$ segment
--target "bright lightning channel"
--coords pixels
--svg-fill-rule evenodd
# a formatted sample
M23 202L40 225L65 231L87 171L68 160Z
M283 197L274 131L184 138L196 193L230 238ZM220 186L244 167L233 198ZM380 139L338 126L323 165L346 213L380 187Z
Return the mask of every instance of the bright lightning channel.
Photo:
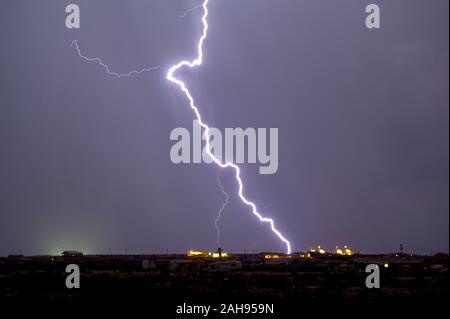
M273 219L261 216L255 204L247 199L244 195L244 188L241 176L241 172L239 166L229 162L222 163L211 151L210 142L209 126L203 122L202 117L198 108L195 104L194 99L186 85L182 80L178 79L175 75L179 70L185 67L194 68L203 64L203 45L208 33L208 5L210 0L205 0L202 5L204 12L202 19L203 29L203 33L199 40L197 48L198 52L197 58L192 61L183 60L170 68L167 74L167 79L178 86L185 95L189 102L191 110L193 110L200 125L204 130L204 134L206 141L206 153L210 156L214 163L222 168L230 168L234 170L236 180L239 186L238 194L242 202L251 208L253 214L262 222L270 224L272 232L286 245L288 254L291 254L291 244L276 228Z
M262 222L269 224L273 233L286 245L287 253L291 254L291 244L276 228L273 219L261 216L255 204L247 199L244 195L244 189L239 166L229 162L223 163L211 153L209 127L203 121L200 113L189 90L184 82L175 77L177 71L185 67L194 68L203 64L203 44L207 37L208 25L207 16L208 18L208 5L210 0L205 0L202 4L189 9L185 13L178 17L182 18L186 16L196 9L203 8L204 12L202 19L203 27L203 32L198 43L198 55L196 59L192 61L182 61L170 68L167 74L167 79L178 86L188 99L191 108L194 112L199 123L204 130L204 134L206 141L206 153L210 156L214 163L223 169L228 168L235 170L235 177L239 187L238 193L242 202L251 208L253 214ZM119 73L111 71L109 67L99 57L90 58L82 54L77 40L72 40L71 47L75 48L80 58L89 62L96 62L103 67L108 75L118 77L116 78L129 77L135 75L139 75L145 72L164 70L165 68L158 66L146 68L139 70L134 70L127 73ZM220 232L218 225L222 213L228 202L228 195L218 179L219 187L226 196L226 200L220 211L215 223L216 228L218 232L218 245L220 241Z

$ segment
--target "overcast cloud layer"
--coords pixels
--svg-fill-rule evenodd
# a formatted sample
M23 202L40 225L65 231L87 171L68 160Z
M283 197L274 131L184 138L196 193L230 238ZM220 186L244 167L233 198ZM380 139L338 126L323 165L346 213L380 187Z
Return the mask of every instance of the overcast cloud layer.
M208 123L217 127L278 127L280 136L279 169L276 175L259 176L257 165L243 165L247 196L258 203L263 213L274 218L280 230L291 240L294 250L304 250L317 243L329 248L346 243L364 252L392 252L402 243L410 252L449 251L449 87L448 0L420 0L376 1L382 8L382 29L369 31L364 25L366 0L325 1L301 0L210 0L210 35L205 45L205 64L200 68L184 74ZM177 16L201 1L136 0L128 1L74 1L81 7L81 30L69 30L64 27L66 1L3 0L0 15L0 255L60 253L61 249L79 249L89 253L123 253L127 247L129 253L183 252L189 249L216 249L214 221L224 198L216 182L217 167L204 165L175 166L169 159L171 129L192 126L193 116L180 92L166 81L164 72L158 71L126 79L110 78L99 65L81 60L69 44L76 38L86 56L99 56L118 73L155 65L167 67L184 57L193 57L200 26L201 9L182 19ZM223 179L231 201L221 222L223 247L228 251L285 250L265 225L261 225L237 199L232 175L224 172Z

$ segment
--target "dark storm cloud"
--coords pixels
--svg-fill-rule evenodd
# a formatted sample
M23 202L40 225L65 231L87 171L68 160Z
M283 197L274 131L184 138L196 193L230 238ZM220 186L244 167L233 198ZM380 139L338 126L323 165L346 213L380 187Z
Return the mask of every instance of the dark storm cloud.
M234 0L211 0L210 33L205 49L205 65L185 75L208 122L217 127L278 127L280 131L280 165L277 175L259 176L257 166L244 165L247 195L259 203L265 214L274 217L297 251L318 243L327 247L347 243L362 251L394 251L402 242L409 251L448 250L449 200L448 115L448 0L376 1L382 8L382 29L368 31L364 26L366 1ZM12 253L58 253L63 247L103 253L112 247L114 252L143 252L184 251L190 248L215 248L214 218L224 199L216 183L217 168L203 165L174 166L169 159L169 132L176 127L191 127L193 116L179 92L165 80L163 71L120 80L107 76L100 66L80 60L69 44L76 38L86 56L101 56L117 73L157 65L166 67L184 57L193 56L199 29L200 10L181 20L177 16L199 1L74 1L81 6L81 31L67 30L64 25L66 1L9 1L4 1L0 13L0 151L0 255ZM224 183L232 198L221 224L225 248L236 251L280 249L280 242L237 201L232 176L224 173Z

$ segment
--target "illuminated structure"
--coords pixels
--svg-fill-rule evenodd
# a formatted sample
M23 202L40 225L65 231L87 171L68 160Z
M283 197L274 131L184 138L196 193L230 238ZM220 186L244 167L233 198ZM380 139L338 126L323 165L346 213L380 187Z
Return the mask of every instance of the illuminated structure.
M351 249L347 246L345 245L343 249L339 248L339 246L336 246L336 252L334 252L338 255L342 255L342 256L344 255L349 256L353 255L353 253Z
M61 254L65 257L82 257L84 254L82 252L78 251L65 251Z
M216 259L232 257L228 253L220 251L214 253L212 252L196 251L192 250L187 253L188 258L189 257L208 258L214 258Z
M192 250L188 252L187 256L190 257L211 257L211 252L207 252L195 251Z
M265 254L264 257L264 264L269 265L286 265L290 264L292 260L292 256L288 255L278 254Z
M310 253L317 253L323 255L327 252L325 250L320 247L322 246L318 246L317 249L313 249L313 248L310 249Z
M302 254L301 253L300 258L306 258L321 257L325 255L326 253L326 252L320 245L316 247L318 248L311 248L306 254Z
M338 246L336 246L334 251L328 251L323 248L319 245L315 248L311 248L308 252L300 254L299 257L302 258L313 258L318 257L316 258L325 257L329 257L333 255L344 256L352 256L353 254L352 250L347 246L345 245L342 249Z
M266 259L277 259L281 258L280 256L275 254L271 255L272 254L268 254L263 257Z
M228 253L224 252L220 252L215 253L212 253L212 257L215 258L225 258L229 257Z

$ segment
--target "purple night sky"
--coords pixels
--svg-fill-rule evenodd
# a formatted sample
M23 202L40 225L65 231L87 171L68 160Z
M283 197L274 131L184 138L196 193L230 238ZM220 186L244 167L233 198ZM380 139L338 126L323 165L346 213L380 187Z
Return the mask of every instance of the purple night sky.
M295 252L319 244L327 248L345 244L364 252L393 252L403 243L407 252L424 253L449 250L449 2L445 0L371 0L316 1L312 0L210 0L209 35L205 45L204 65L183 74L208 124L220 128L279 128L279 169L275 175L258 175L258 165L242 165L247 197L259 204L260 211L276 220L277 226L290 240ZM193 116L182 93L165 79L164 70L121 79L109 76L99 65L81 60L70 44L75 38L86 56L100 56L114 71L121 72L157 65L168 67L182 59L195 57L202 10L197 10L182 19L178 16L202 0L109 0L38 1L4 0L0 16L0 254L57 254L63 249L79 249L89 253L125 253L181 252L216 248L215 217L224 200L216 181L218 167L204 164L174 165L170 159L170 132L177 127L191 128ZM232 173L223 172L223 183L231 198L221 221L223 249L234 252L284 250L280 241L239 202ZM382 9L381 30L368 30L365 26L365 6L376 2ZM81 5L81 30L68 30L65 26L65 6L72 2Z

